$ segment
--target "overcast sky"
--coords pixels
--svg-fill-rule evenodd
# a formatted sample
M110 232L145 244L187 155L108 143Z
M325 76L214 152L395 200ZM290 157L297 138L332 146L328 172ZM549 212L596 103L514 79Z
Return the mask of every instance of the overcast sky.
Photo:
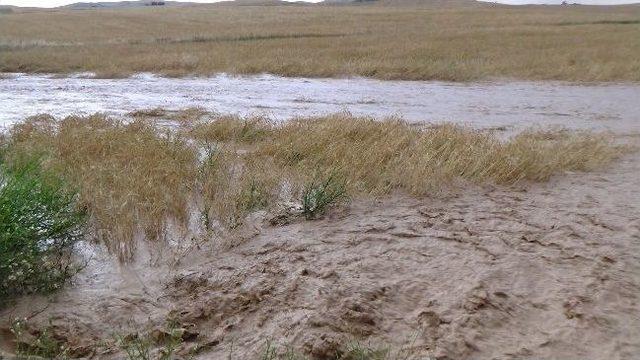
M54 7L68 4L76 2L96 2L98 1L86 0L0 0L0 5L13 5L29 7ZM570 3L577 2L583 4L605 5L616 4L635 3L640 2L640 0L569 0ZM501 0L497 2L512 4L529 4L533 3L542 4L558 4L562 2L562 0ZM197 2L206 3L217 2L214 0L189 0L192 2ZM322 0L307 0L311 2L317 2Z

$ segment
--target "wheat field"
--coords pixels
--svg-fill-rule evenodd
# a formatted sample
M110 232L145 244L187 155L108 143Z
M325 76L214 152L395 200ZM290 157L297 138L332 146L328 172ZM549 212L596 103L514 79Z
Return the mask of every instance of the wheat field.
M338 76L361 76L385 79L405 79L466 81L497 78L582 81L640 81L640 6L528 6L520 7L461 2L430 2L425 5L372 5L350 6L304 5L278 6L233 6L209 5L175 8L147 8L112 10L66 10L17 12L0 15L0 72L41 72L64 73L90 71L104 77L118 77L137 72L153 72L169 76L206 75L221 72L248 74L265 72L287 76L329 77Z

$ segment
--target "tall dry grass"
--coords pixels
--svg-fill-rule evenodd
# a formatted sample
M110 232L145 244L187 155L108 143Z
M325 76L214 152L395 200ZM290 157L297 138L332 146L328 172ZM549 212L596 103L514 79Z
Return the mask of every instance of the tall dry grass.
M271 128L272 135L257 147L256 153L273 158L282 166L300 174L328 174L338 172L347 182L352 191L371 194L386 194L396 189L400 189L416 195L423 195L461 180L475 183L488 182L500 184L512 184L522 181L543 181L563 171L584 171L593 169L610 161L618 154L619 148L613 146L606 136L584 133L552 132L524 132L507 141L499 140L495 135L450 124L427 128L412 126L399 119L380 121L368 118L355 118L345 114L313 119L302 119Z
M324 117L300 119L282 124L273 123L261 118L207 117L199 111L191 110L181 116L179 128L167 132L165 127L154 125L155 117L140 112L134 121L127 123L100 115L56 120L49 116L34 117L14 126L4 140L3 153L7 161L28 154L39 154L48 168L58 172L79 189L82 206L88 210L94 234L125 260L133 255L137 236L157 241L163 237L170 222L185 226L197 216L202 228L235 228L253 211L272 207L285 200L300 200L301 194L310 184L319 183L328 178L340 179L349 196L382 195L397 191L418 195L434 193L441 189L477 183L513 184L522 181L543 181L565 171L587 171L603 166L617 157L623 151L603 134L561 132L525 132L505 141L491 134L448 124L435 127L414 126L397 119L379 121L342 114Z
M127 124L101 115L86 117L71 117L58 121L49 116L37 116L13 127L10 132L8 157L24 154L41 154L45 160L45 164L70 180L80 191L80 203L88 209L95 236L101 240L114 252L125 258L132 256L135 247L132 240L141 235L151 239L163 238L169 218L184 223L188 222L190 196L196 171L197 154L195 149L187 145L183 139L170 133L160 133L157 128L141 121Z
M246 73L266 72L288 76L332 76L357 75L386 79L429 79L463 81L496 77L585 81L640 81L640 6L553 6L531 6L519 7L469 2L426 2L422 5L416 2L407 6L205 6L161 9L155 8L116 10L74 11L68 10L7 14L0 20L0 71L68 73L78 71L93 71L104 77L125 75L145 71L175 76L187 74L209 74L217 72Z

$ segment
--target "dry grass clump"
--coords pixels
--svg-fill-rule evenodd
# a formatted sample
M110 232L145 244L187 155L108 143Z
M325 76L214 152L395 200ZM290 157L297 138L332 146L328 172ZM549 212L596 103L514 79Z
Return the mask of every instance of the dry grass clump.
M308 210L307 217L313 218L334 201L347 195L380 195L398 191L421 195L464 183L513 184L520 181L543 181L564 171L586 171L604 165L618 156L622 150L604 135L563 132L526 132L507 140L501 140L491 134L449 124L435 127L414 126L395 118L379 121L342 114L318 118L300 119L278 125L261 118L241 118L225 116L201 119L202 112L194 111L195 120L182 119L181 126L169 131L147 119L138 118L129 123L97 115L56 120L49 116L34 117L14 126L5 140L5 157L9 160L27 154L41 154L46 167L61 174L79 190L81 206L87 208L94 234L124 259L132 256L136 238L142 235L151 240L163 238L171 221L186 227L197 213L203 229L234 228L241 224L249 213L268 208L282 201L295 200Z
M351 190L371 194L385 194L397 188L419 196L462 180L474 182L491 182L501 184L512 184L522 180L542 181L559 172L570 170L589 170L609 162L618 155L619 149L611 144L606 135L558 133L551 139L547 133L525 132L507 141L501 141L493 135L449 124L431 128L415 127L395 118L384 121L340 115L329 117L294 121L277 128L273 138L262 146L261 151L275 158L282 166L291 167L297 172L307 174L318 172L325 174L338 171L345 177Z
M217 116L212 122L209 118L198 122L202 115L196 112L195 122L185 119L189 114L181 113L181 132L188 138L194 141L204 154L199 167L198 185L205 227L210 228L217 223L233 228L241 225L243 216L252 211L265 208L278 197L284 177L282 173L278 173L277 167L270 158L261 156L254 151L252 144L268 140L272 127L268 119L259 117L253 117L244 119L233 116Z
M266 208L278 199L282 184L285 180L284 174L278 173L275 166L270 161L246 153L232 146L222 147L209 148L205 158L199 169L198 183L203 221L206 228L213 228L216 224L230 228L234 228L242 224L243 218L250 212Z
M210 115L209 111L201 107L197 106L193 106L180 110L176 112L171 115L171 119L179 124L183 124L183 125L197 121L202 120L205 116Z
M144 109L133 111L128 114L130 116L134 118L151 118L162 117L167 115L167 111L164 109L160 107L155 107L157 108Z
M416 2L404 7L394 0L390 6L367 5L349 6L208 6L85 11L63 10L8 14L0 22L0 72L64 72L92 71L103 77L119 77L137 72L154 72L170 76L207 75L218 72L241 73L272 73L287 76L306 76L321 77L355 75L385 79L407 79L465 81L499 77L580 81L640 81L640 26L640 6L507 6L477 2Z
M215 117L215 121L190 123L191 122L183 122L182 124L188 131L188 136L198 141L211 142L232 142L242 144L250 144L267 138L272 129L272 125L269 120L263 117L257 117L241 118L231 115Z
M95 233L111 250L125 258L131 256L134 249L132 241L140 232L150 239L162 238L169 218L184 223L188 222L190 194L196 171L197 152L182 139L170 133L161 134L151 125L138 121L127 124L101 115L87 117L69 117L59 122L48 116L35 117L15 126L10 133L10 156L22 153L40 153L45 157L46 165L62 174L80 189L80 203L88 209Z

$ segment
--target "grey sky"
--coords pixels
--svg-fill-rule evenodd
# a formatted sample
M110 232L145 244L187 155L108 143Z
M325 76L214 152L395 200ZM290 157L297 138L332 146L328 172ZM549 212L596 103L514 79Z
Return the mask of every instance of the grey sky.
M76 2L96 2L98 1L86 0L0 0L0 5L12 5L34 7L54 7L68 4ZM569 2L577 2L582 4L601 5L624 4L635 3L640 2L640 0L569 0ZM511 4L530 4L534 3L541 4L558 4L562 2L562 0L501 0L496 2ZM208 3L217 2L214 0L188 0L194 2ZM317 2L322 0L306 0L310 2Z

